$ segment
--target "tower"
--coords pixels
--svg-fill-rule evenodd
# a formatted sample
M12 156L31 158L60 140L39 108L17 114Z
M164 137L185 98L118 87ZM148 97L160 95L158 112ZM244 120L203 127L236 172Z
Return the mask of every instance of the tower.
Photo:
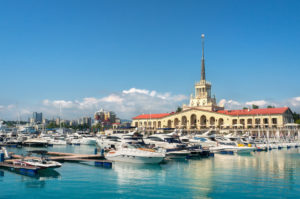
M200 82L196 82L195 85L195 96L192 95L191 94L189 107L197 107L201 109L212 111L223 109L223 107L219 107L217 106L215 97L212 97L211 94L211 83L207 81L206 80L205 67L204 48L204 34L201 35L202 41L202 49L201 68L201 77Z

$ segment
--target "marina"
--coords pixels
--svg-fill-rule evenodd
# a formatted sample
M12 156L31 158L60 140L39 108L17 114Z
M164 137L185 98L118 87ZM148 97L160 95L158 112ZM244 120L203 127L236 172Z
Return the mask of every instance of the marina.
M222 0L207 1L203 0L112 0L48 0L44 1L26 0L1 1L0 12L0 83L1 87L0 104L0 199L200 199L292 199L300 197L300 95L299 91L300 41L300 1Z
M63 196L73 198L87 197L86 193L76 190L68 190L70 180L82 179L82 183L71 185L76 187L79 186L83 189L90 187L91 191L89 197L96 198L100 194L104 197L110 197L114 198L125 197L138 198L142 196L146 198L151 198L157 196L165 198L183 197L189 194L189 197L206 198L218 198L227 194L233 197L237 197L244 192L239 187L246 187L249 192L245 198L252 198L254 197L263 198L267 195L276 198L284 194L288 197L295 197L299 193L296 191L300 186L299 176L300 164L299 149L295 148L276 150L256 152L246 155L240 154L217 154L212 158L190 159L173 159L161 164L137 164L117 162L113 163L112 168L108 170L101 166L100 168L93 164L85 163L64 162L62 167L54 170L50 176L44 177L47 174L36 175L32 176L24 174L12 172L4 169L0 169L3 173L0 177L0 182L5 191L1 193L4 198L9 197L17 197L21 195L25 198L31 198L30 190L35 189L35 197L50 197ZM62 148L60 147L49 148L49 150L60 150L69 153L72 151L80 151L86 154L93 153L94 147L90 146L66 146ZM25 150L32 150L32 148L13 148L10 150L20 154ZM27 188L17 193L10 191L16 186ZM134 191L136 187L127 184L135 184L136 182L143 193ZM171 195L163 191L166 189L174 191ZM147 189L148 185L156 188L154 189ZM12 180L15 184L7 183ZM24 180L19 181L20 177ZM180 188L180 192L176 191Z

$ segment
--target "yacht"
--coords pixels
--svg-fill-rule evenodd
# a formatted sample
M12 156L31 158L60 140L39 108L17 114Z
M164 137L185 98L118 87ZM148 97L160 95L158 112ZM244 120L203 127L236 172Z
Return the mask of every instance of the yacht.
M53 138L49 140L48 139L48 144L51 145L66 145L67 143L64 137L55 137Z
M216 152L227 151L231 151L237 153L249 153L254 151L255 149L255 147L249 146L247 146L243 144L238 141L233 141L227 138L218 138L216 139L217 143L217 146L209 148L213 151Z
M33 147L44 147L48 146L48 141L44 139L40 138L30 138L32 139L28 139L23 142L23 145Z
M105 149L115 148L115 149L119 147L121 144L121 137L117 135L109 135L107 136L102 136L99 138L97 138L96 143L100 148Z
M97 140L95 137L89 136L82 136L76 133L75 134L68 137L67 139L67 143L73 145L71 144L76 145L95 145Z
M108 149L112 148L116 149L120 147L122 143L122 142L131 143L135 143L144 146L146 145L143 139L143 136L140 134L136 132L129 132L131 133L123 134L115 134L104 136L102 136L96 140L97 145L101 148L104 149Z
M162 162L166 155L162 152L155 151L154 149L144 148L141 145L137 144L122 143L121 147L115 150L111 150L104 156L107 160L123 162L134 163L143 163L156 164Z
M146 144L153 148L155 147L158 148L163 148L165 151L166 155L170 158L185 158L191 155L191 151L188 150L188 146L180 141L176 135L172 133L168 134L155 134L148 137L144 139L145 144Z

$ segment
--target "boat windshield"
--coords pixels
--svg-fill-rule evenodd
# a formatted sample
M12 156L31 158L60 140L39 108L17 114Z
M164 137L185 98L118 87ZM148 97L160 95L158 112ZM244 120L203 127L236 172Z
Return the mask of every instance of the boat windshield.
M170 138L164 138L165 141L169 143L181 143L178 139Z
M196 140L200 140L202 142L206 142L208 140L206 138L196 137L193 138Z
M220 142L221 145L236 146L237 145L233 142Z
M116 141L120 140L120 138L116 136L107 136L106 139L108 139L112 141Z
M133 149L140 148L144 148L139 144L130 144L126 146L129 148Z

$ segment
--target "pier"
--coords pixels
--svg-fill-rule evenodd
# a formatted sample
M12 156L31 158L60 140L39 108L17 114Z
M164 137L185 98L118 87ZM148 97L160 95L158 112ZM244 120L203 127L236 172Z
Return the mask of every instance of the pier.
M94 162L95 166L102 166L107 168L111 168L113 162L108 160L105 160L103 155L97 154L96 155L84 154L65 153L59 152L49 152L35 151L30 152L32 153L36 153L50 156L52 157L47 157L47 159L55 161L64 162ZM11 155L12 159L8 160L5 160L6 163L11 163L17 160L36 159L40 159L40 157L38 157L28 156L24 157L20 155Z

